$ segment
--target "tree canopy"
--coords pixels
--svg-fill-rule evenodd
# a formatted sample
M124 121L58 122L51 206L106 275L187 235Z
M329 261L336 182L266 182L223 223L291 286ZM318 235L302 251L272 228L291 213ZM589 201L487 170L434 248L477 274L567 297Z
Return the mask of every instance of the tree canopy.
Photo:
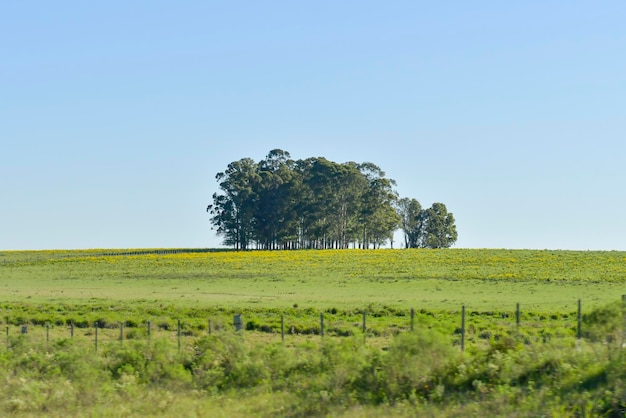
M213 202L207 208L212 226L227 245L239 250L254 248L265 249L281 249L378 248L390 241L393 247L394 231L403 229L406 248L448 248L456 242L457 234L453 216L442 203L436 203L424 210L416 199L400 198L395 190L396 182L386 177L385 172L373 163L336 163L320 157L294 161L286 150L274 149L260 162L245 157L229 164L225 171L217 173L215 177L221 191L212 195Z

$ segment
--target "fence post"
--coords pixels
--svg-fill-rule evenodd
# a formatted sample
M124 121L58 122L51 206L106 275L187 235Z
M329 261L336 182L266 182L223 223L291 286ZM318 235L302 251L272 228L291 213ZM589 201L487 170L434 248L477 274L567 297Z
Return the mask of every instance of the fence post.
M520 310L520 303L517 303L516 306L516 326L519 331L520 321L520 315L521 317Z
M624 348L626 341L626 295L622 295L622 321L623 325L622 338L622 348Z
M577 324L577 339L581 340L582 334L582 304L581 299L578 299L578 305Z
M366 324L367 312L365 311L363 311L362 316L362 326L363 338L365 342L366 336L367 327Z
M412 307L411 309L410 316L410 331L412 332L414 331L414 327L415 311Z
M181 322L179 318L178 320L178 351L182 350L181 349Z
M211 319L208 319L208 335L210 336L212 332L212 323Z
M461 350L464 351L465 349L465 335L466 329L465 325L466 321L466 309L464 304L462 307L462 313L461 332Z
M48 345L49 341L49 328L50 328L49 324L46 324L46 342Z
M121 344L123 341L123 326L124 328L123 322L120 322L120 331L119 340Z
M98 349L98 324L96 321L95 326L95 350L97 353Z
M151 322L149 319L147 322L147 332L148 340L152 339L151 338Z
M285 336L284 327L285 323L284 318L284 314L281 314L281 339L283 344L285 340Z
M321 337L324 337L324 317L323 313L320 313L320 333Z
M72 322L70 325L70 335L73 340L74 337L74 325Z
M241 314L237 314L233 316L233 321L235 329L236 332L241 331L242 331L241 335L243 335L243 331L244 327L242 315Z

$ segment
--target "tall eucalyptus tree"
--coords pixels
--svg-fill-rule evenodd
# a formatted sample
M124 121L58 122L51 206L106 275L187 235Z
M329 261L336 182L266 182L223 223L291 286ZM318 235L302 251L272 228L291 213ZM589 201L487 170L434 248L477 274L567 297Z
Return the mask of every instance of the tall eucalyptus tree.
M260 189L258 193L258 202L254 216L255 234L263 249L274 249L287 246L287 242L297 240L297 227L295 211L295 202L297 198L295 194L297 190L295 182L297 174L295 170L295 164L288 152L278 149L271 150L266 158L258 163L257 167L260 178Z
M385 177L385 173L375 164L369 162L358 165L358 167L365 181L364 191L362 197L362 201L360 213L361 245L362 248L369 248L370 244L379 247L388 240L393 238L393 233L397 229L400 219L395 209L395 204L398 198L397 193L394 189L396 182Z
M454 244L458 237L454 217L452 213L447 211L445 204L441 203L434 203L431 207L424 212L424 226L423 245L428 248L448 248Z
M303 224L303 229L311 246L317 248L346 248L349 241L349 231L350 217L356 215L360 189L358 185L360 174L353 165L335 163L321 157L301 161L303 185L305 189L304 194L305 199L299 206Z
M212 215L211 221L216 229L217 234L223 237L224 244L231 245L236 249L246 250L254 237L254 216L256 209L258 191L261 178L257 171L257 165L251 158L245 158L229 164L226 170L217 174L216 178L223 193L213 193L213 204L207 207L207 211Z
M405 244L405 248L416 248L420 247L420 241L423 234L423 225L422 206L417 199L402 198L397 203L397 211L400 218L400 223L404 236Z

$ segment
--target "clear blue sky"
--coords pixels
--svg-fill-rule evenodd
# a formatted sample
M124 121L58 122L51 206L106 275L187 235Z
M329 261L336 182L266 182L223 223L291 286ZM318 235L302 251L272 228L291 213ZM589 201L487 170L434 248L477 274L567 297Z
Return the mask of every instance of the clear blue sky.
M424 207L442 201L455 216L459 233L457 248L626 249L626 1L513 1L453 2L290 1L278 2L51 1L3 2L0 8L0 249L183 247L216 247L221 242L210 229L206 207L217 188L214 176L231 162L247 156L259 161L274 147L289 151L294 159L322 156L337 162L374 162L398 183L399 195L418 199Z

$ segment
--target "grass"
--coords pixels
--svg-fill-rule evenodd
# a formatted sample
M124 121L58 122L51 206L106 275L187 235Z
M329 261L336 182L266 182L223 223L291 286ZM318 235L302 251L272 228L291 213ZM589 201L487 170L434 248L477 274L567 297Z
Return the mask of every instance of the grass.
M626 293L626 252L595 252L507 250L252 251L104 250L0 252L0 321L10 331L0 349L0 380L5 388L0 395L0 415L7 416L322 416L364 417L387 416L479 416L488 411L490 416L619 416L626 406L626 358L621 347L623 332L621 295ZM234 313L243 313L246 330L242 339L231 331ZM466 351L460 351L461 306L466 305ZM583 339L577 340L577 299L583 300ZM100 324L98 353L94 354L94 322ZM520 329L515 324L514 310L518 302L522 311ZM283 314L287 332L284 345L279 331ZM414 333L409 331L411 308L416 312ZM325 315L325 338L320 337L320 314ZM177 343L177 322L182 324L181 350ZM367 333L361 332L363 311L367 312ZM152 322L152 338L148 341L146 321ZM28 335L20 335L20 325L29 324ZM124 324L124 342L119 341L119 325ZM76 325L74 338L69 338L69 324ZM208 337L208 319L213 331Z
M478 250L453 250L318 251L276 252L217 252L158 255L102 256L103 250L68 252L0 252L0 290L3 300L12 302L92 304L110 300L168 304L184 309L200 306L215 308L258 309L286 309L294 306L321 309L363 309L369 306L386 306L399 309L457 310L462 305L479 310L511 309L517 303L535 311L574 311L577 299L583 298L586 306L592 308L614 300L626 291L626 252L606 252Z
M572 335L576 329L577 300L581 298L585 313L615 301L626 291L626 252L537 251L521 250L433 250L253 251L249 252L180 250L99 250L0 252L0 321L17 325L21 323L90 326L96 321L102 326L117 327L119 323L139 328L147 322L173 330L179 318L187 332L196 335L207 330L209 319L218 328L231 328L233 314L242 312L249 331L280 332L281 315L285 315L287 333L295 334L316 334L320 332L319 313L326 315L326 333L330 335L354 335L360 332L362 311L367 312L368 336L389 337L410 328L409 310L416 309L416 321L450 334L458 332L462 305L467 308L468 342L476 341L488 335L505 335L513 327L516 304L520 304L523 329L530 332L529 338L544 338L547 328L550 335Z
M463 353L453 347L448 336L419 326L415 331L397 336L382 350L357 338L302 340L289 346L276 342L247 343L239 336L229 333L195 338L179 352L164 340L111 342L100 347L97 355L87 348L84 340L61 339L45 344L28 335L12 336L9 348L0 346L0 377L4 387L0 395L0 414L4 416L181 416L194 417L217 416L301 417L318 416L358 417L369 416L428 416L447 417L488 415L496 417L554 416L565 417L594 416L618 416L626 404L626 355L613 344L600 343L586 338L578 344L564 340L528 344L515 337Z

